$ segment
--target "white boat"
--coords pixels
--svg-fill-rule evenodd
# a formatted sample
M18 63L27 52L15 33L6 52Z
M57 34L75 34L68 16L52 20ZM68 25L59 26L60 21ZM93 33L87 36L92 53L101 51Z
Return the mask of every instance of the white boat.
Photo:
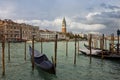
M30 41L25 41L28 43L32 43L32 40L28 40ZM35 39L34 42L36 42Z
M79 49L79 50L81 53L86 55L90 55L90 50L86 49ZM99 50L91 49L91 55L96 55L103 50Z

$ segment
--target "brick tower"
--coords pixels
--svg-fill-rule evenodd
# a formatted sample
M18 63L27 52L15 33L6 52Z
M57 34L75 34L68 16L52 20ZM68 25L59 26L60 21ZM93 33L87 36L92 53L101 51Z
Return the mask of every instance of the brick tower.
M62 33L66 33L66 21L64 16L62 23Z

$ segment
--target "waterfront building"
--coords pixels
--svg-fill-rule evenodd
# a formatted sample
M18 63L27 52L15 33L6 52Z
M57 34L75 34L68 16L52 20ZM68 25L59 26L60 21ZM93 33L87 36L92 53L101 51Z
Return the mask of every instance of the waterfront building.
M50 40L54 40L55 38L55 33L53 31L45 30L39 30L40 36L40 40L46 40L46 41Z
M20 26L18 26L19 25L11 20L8 20L8 19L2 20L0 21L0 31L1 33L0 34L3 34L5 36L5 39L7 41L9 40L9 41L15 41L20 38ZM18 27L17 26L18 26Z
M39 27L38 26L34 26L23 23L21 25L20 23L21 29L21 34L22 32L21 37L21 39L26 40L32 40L33 35L34 35L36 40L39 40Z
M22 23L17 23L9 19L1 20L0 21L0 32L1 36L3 34L5 37L5 41L9 41L14 42L24 41L26 40L31 41L33 37L33 33L35 35L35 39L36 41L40 41L41 39L44 40L48 40L46 41L51 40L55 40L55 35L58 34L58 40L65 40L67 38L66 35L66 24L65 17L62 22L62 32L55 31L45 30L39 30L39 27L37 26L33 26L28 24ZM1 37L0 37L1 40L3 38Z
M58 40L64 40L69 38L67 37L66 36L66 35L61 32L57 32L58 36Z
M36 39L38 39L39 29L39 27L30 25L24 23L20 24L12 21L13 20L7 19L3 20L0 20L0 32L1 36L2 34L6 37L5 38L6 41L19 42L17 41L31 40L32 39L32 35L34 31L35 32L36 36L37 34ZM2 39L1 37L0 39Z
M55 31L46 30L42 30L38 31L40 32L40 38L43 40L47 40L45 41L50 40L55 40L55 36L57 33L58 37L58 40L65 40L67 38L68 39L70 38L66 37L66 32L67 34L66 27L66 22L65 18L63 18L62 25L62 31L61 32Z
M83 38L88 36L85 35L87 34L82 33L79 33L78 35Z
M66 35L65 35L61 32L56 31L44 30L39 30L40 35L40 39L44 40L45 41L51 41L55 40L55 36L57 33L58 37L58 40L65 40L66 39Z

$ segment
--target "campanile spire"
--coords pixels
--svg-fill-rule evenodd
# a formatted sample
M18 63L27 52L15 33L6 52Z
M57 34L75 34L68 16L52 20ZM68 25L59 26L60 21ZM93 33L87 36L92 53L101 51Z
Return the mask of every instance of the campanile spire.
M66 33L66 21L64 16L62 23L62 33Z

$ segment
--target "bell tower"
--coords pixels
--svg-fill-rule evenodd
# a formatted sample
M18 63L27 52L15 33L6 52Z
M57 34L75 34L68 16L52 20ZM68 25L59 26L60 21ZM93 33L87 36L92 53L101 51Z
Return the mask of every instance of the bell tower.
M66 33L66 21L64 16L62 23L62 33Z

